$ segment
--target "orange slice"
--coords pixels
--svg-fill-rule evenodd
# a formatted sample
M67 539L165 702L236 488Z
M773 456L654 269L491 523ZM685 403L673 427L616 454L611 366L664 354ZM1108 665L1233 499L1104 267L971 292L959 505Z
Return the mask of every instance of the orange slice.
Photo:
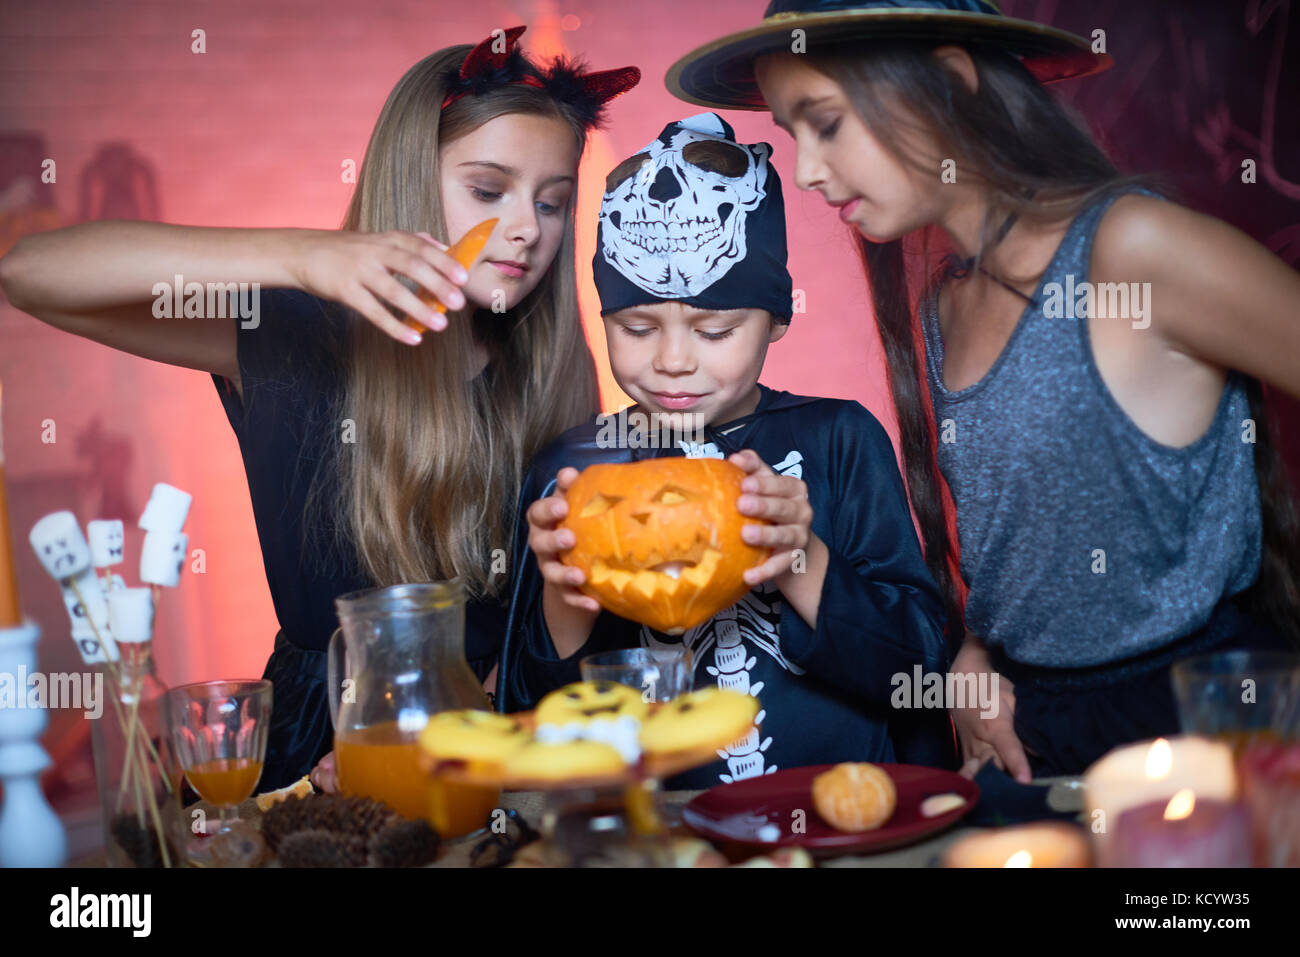
M478 257L499 220L494 218L480 223L470 229L452 246L447 251L455 260L468 270ZM446 313L446 306L422 286L416 293L422 302L442 313ZM412 318L406 317L403 321L408 326L422 333L428 331L428 327Z

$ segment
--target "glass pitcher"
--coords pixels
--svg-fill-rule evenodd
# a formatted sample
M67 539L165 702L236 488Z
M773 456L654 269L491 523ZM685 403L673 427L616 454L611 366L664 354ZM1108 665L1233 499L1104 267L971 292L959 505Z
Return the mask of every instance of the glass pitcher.
M459 578L448 581L377 588L341 595L335 602L341 627L331 639L328 656L330 707L335 730L334 747L339 792L381 800L406 818L428 820L443 838L466 834L484 827L499 798L499 791L433 781L420 769L418 737L431 715L441 711L466 708L491 709L486 693L464 657L464 590Z

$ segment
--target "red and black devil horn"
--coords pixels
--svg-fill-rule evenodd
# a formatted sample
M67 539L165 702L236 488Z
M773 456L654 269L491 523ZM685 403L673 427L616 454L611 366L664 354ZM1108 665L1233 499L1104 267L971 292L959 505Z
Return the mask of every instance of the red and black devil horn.
M482 72L502 68L519 38L525 32L526 26L517 26L500 31L496 31L473 48L464 61L460 69L460 78L467 81ZM501 33L504 33L504 48L498 52L493 50L494 46L502 41Z
M640 70L634 66L589 73L581 77L581 81L585 91L603 103L628 91L639 83L641 76Z

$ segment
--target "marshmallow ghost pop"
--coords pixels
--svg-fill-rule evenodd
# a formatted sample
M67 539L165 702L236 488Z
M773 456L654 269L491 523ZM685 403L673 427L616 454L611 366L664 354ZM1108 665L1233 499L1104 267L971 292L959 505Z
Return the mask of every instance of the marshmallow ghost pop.
M118 659L118 652L110 631L107 605L101 584L92 565L91 550L73 513L64 511L44 516L32 528L28 538L45 569L59 584L71 624L72 637L84 662L90 664Z
M181 530L186 520L193 499L188 493L164 483L157 483L154 488L149 501L139 521L139 525L146 533L142 547L140 577L142 582L170 587L176 586L185 560L188 537Z
M106 591L118 590L126 587L124 578L108 570L124 561L124 523L120 520L93 520L87 523L87 532L93 565L97 569L104 569L103 583Z

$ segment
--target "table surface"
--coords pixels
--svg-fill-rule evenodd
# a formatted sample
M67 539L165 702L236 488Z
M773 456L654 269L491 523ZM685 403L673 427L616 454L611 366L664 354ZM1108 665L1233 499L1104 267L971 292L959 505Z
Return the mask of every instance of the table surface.
M892 850L865 855L844 855L817 861L819 867L922 867L935 866L948 846L963 837L987 829L962 825L959 821L958 825L917 843ZM534 791L504 792L501 802L503 808L517 810L533 827L540 827L546 800L545 794ZM432 867L468 867L471 851L483 838L482 832L476 836L446 841ZM666 791L660 796L666 809L680 808L703 791ZM1078 810L1072 804L1078 798L1065 789L1052 791L1048 802L1060 810ZM72 867L106 867L103 850L69 862ZM250 799L239 806L239 818L252 822L258 821L261 815L254 801ZM216 809L200 800L190 808L203 808L210 817L216 818ZM1034 783L1049 784L1056 783L1057 779L1046 779ZM682 836L694 836L688 829L682 828Z

